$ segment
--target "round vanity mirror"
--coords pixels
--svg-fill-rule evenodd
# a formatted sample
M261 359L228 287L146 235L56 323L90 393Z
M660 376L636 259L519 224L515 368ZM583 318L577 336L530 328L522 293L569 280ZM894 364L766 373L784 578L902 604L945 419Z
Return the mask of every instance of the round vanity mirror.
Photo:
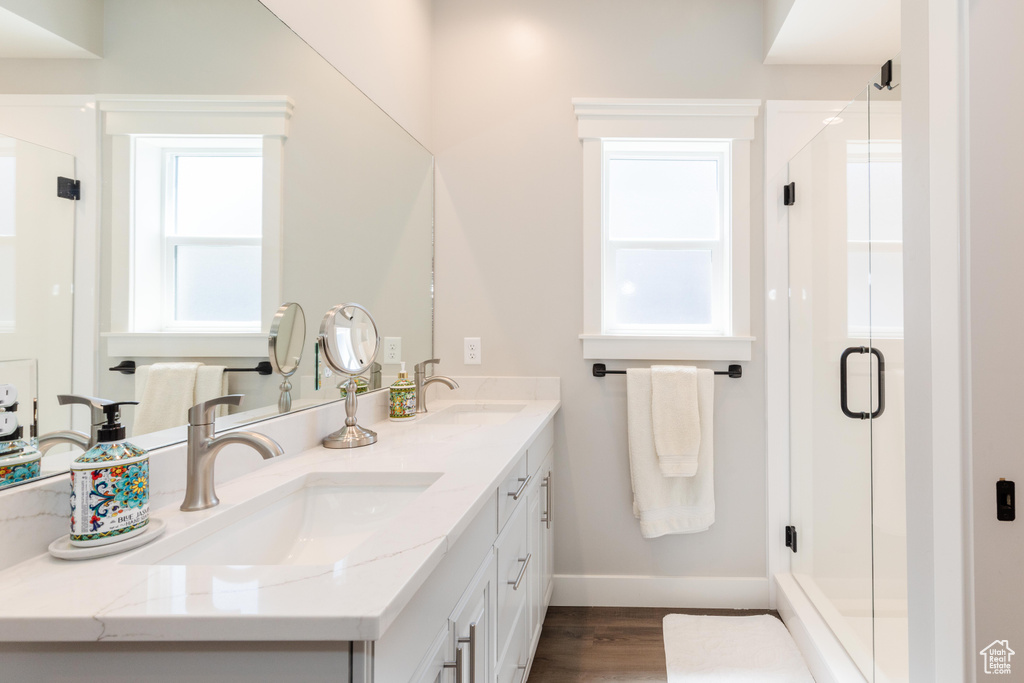
M305 341L305 321L303 309L296 303L285 303L279 307L271 323L269 338L269 360L275 372L282 375L281 394L279 398L279 412L284 413L291 411L291 383L288 378L295 373L299 366Z
M346 387L346 426L323 439L323 446L331 448L352 448L376 443L376 433L358 426L356 421L357 395L357 385L355 377L371 369L379 349L380 339L375 322L370 314L363 306L351 302L333 307L326 313L321 323L318 341L324 360L332 369L349 377Z

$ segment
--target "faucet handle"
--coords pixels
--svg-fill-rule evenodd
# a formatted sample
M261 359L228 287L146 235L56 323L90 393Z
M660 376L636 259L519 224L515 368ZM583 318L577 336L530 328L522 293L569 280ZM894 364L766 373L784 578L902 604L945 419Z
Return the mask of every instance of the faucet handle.
M440 363L440 359L429 359L431 360L426 360L419 363L414 366L414 371L421 374L424 373L428 364L436 364Z
M190 426L213 424L215 419L215 411L218 406L225 405L239 406L244 398L244 394L233 394L219 397L198 403L188 410L188 421Z
M91 425L101 425L106 422L104 408L115 402L109 400L90 396L61 394L56 397L60 405L72 405L77 404L89 406L91 411Z

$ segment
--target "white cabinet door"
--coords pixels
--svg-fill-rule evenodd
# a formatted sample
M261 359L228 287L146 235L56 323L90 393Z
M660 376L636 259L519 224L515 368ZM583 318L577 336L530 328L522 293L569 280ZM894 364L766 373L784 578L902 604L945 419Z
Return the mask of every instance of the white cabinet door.
M451 675L445 665L450 647L450 628L446 625L438 632L417 672L411 679L411 683L450 683Z
M492 683L495 653L494 606L495 595L493 585L496 574L493 552L489 552L469 587L450 616L451 631L455 640L450 651L457 657L459 648L462 649L462 680L455 679L455 683Z
M529 552L533 559L528 569L528 607L524 615L526 620L525 629L528 637L527 642L530 646L537 641L541 627L542 615L542 603L544 598L543 573L545 534L543 516L545 489L541 486L543 473L539 472L533 480L529 489L527 502L529 523L528 536Z

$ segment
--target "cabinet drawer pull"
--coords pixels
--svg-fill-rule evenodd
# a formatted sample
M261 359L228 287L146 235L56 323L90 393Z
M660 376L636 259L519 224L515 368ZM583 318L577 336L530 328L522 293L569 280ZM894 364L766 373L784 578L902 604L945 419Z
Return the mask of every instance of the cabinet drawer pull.
M541 485L545 490L546 506L541 521L545 523L547 529L551 529L551 521L552 517L551 513L552 493L551 480L552 482L552 474L550 470Z
M456 652L456 657L454 662L443 662L443 669L455 669L455 679L456 683L461 683L463 676L465 655L463 647L459 645Z
M506 494L514 499L512 500L518 501L526 489L528 485L532 478L532 475L525 478L518 478L520 485L516 492L509 492Z
M476 679L477 631L477 622L472 622L469 626L469 636L458 638L457 643L468 643L469 647L469 683L476 683ZM461 680L457 680L457 683L461 683Z
M526 557L520 558L517 560L523 564L517 577L515 580L509 580L507 584L512 586L514 591L518 589L526 573L527 568L532 557L532 553L528 553Z

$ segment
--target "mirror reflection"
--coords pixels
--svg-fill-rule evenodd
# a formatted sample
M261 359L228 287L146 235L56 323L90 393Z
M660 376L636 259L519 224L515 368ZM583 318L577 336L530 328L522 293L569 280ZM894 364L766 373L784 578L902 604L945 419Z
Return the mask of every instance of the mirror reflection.
M141 403L123 416L132 441L149 449L185 439L186 407L216 395L245 393L244 407L218 417L218 429L276 416L283 405L280 373L288 384L291 411L340 399L336 381L325 381L311 352L317 329L296 309L291 326L278 325L274 357L267 356L271 327L283 300L320 313L341 301L358 301L373 311L380 334L400 339L403 360L411 362L432 356L432 233L433 159L429 153L257 0L105 0L103 55L98 58L6 58L0 61L0 153L0 307L0 360L34 357L39 363L39 434L61 430L89 431L89 410L58 405L57 394L78 394ZM80 181L80 200L57 197L53 190L56 175ZM367 369L386 387L398 373L397 361ZM44 460L79 452L63 442L51 448ZM366 355L354 346L347 367Z

